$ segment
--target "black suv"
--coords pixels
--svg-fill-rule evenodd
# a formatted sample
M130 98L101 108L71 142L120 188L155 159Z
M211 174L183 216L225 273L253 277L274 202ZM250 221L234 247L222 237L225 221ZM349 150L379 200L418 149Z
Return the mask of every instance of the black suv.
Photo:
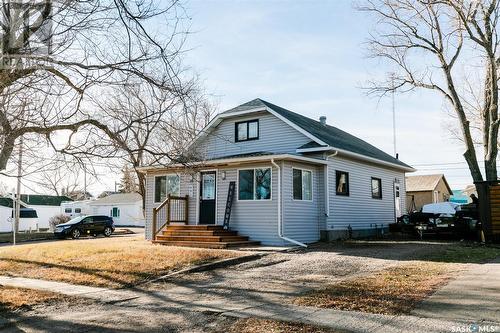
M70 236L74 239L76 239L83 235L88 235L97 236L98 234L102 234L106 237L111 236L114 231L114 222L112 218L107 216L97 215L93 215L89 216L83 216L77 217L65 223L57 225L54 232L55 237L60 238L65 238Z

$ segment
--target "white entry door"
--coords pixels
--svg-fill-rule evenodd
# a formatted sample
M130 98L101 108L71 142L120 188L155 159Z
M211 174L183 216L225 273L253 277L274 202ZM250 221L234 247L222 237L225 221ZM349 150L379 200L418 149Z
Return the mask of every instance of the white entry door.
M394 190L395 208L395 217L396 219L401 216L401 205L400 190L400 186L399 182L395 182L394 185Z

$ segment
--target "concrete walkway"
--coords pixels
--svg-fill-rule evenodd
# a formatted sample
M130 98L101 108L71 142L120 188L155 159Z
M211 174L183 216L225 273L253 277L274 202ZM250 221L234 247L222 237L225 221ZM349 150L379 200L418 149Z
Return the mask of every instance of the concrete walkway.
M208 312L231 317L254 317L301 322L354 332L451 332L454 327L467 327L471 323L468 318L458 319L423 318L419 316L398 316L380 315L349 311L342 311L292 305L263 300L254 300L246 298L220 297L201 297L196 291L189 287L178 286L165 292L138 289L130 290L115 290L75 285L57 282L13 277L2 277L0 279L0 285L16 287L22 287L56 292L67 295L88 298L117 306L148 311L171 311ZM109 315L103 312L102 316Z
M473 321L477 323L484 322L493 322L500 323L500 257L498 259L488 264L476 265L471 265L470 269L442 288L426 300L416 309L411 313L417 316L432 318L443 318L451 320L464 320Z

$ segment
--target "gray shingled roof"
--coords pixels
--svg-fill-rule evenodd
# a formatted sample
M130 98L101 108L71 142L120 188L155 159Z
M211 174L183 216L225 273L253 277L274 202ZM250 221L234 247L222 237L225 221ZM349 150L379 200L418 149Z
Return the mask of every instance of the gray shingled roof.
M344 150L398 165L405 167L411 168L411 167L390 155L363 140L337 128L329 125L323 125L318 121L311 119L258 98L227 111L223 113L239 111L245 111L261 107L268 107L283 117L287 119L296 125L332 147ZM304 146L314 146L311 142Z

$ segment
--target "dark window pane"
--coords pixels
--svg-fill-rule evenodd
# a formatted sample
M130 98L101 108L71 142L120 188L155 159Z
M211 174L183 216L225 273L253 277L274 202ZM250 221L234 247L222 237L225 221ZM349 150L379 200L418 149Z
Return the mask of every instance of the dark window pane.
M254 196L254 170L240 170L239 173L239 200L253 200Z
M271 197L271 170L272 169L269 168L265 169L256 169L255 171L256 185L256 198L257 200L266 199L270 199Z
M336 193L340 195L349 195L349 180L348 173L346 172L340 171L336 171Z
M382 198L381 179L377 178L372 178L371 181L372 193L372 197L375 198Z
M302 171L298 169L293 169L293 198L296 200L302 200Z
M166 176L162 176L160 177L156 177L155 180L155 202L161 202L165 200L166 196Z
M72 208L65 208L65 213L72 213ZM76 208L75 211L76 213Z
M81 213L81 208L75 208L74 212L78 214ZM71 214L71 210L70 208L70 212Z

